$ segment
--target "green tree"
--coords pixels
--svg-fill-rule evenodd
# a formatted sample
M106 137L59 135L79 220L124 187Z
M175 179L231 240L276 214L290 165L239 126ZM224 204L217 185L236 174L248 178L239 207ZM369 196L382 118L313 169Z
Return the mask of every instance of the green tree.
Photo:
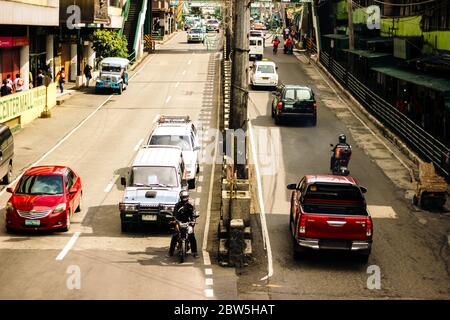
M125 36L121 36L116 32L112 30L98 29L94 31L92 39L93 41L93 48L96 52L97 57L119 57L128 58L128 50L127 48L128 44L127 40Z

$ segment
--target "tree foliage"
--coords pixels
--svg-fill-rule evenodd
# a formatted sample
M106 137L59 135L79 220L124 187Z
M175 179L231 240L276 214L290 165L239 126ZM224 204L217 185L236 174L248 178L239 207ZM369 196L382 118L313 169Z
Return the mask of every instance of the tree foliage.
M92 39L93 41L93 48L96 52L97 57L119 57L128 58L128 51L127 47L128 43L126 38L124 35L120 36L116 31L103 29L98 29L94 31Z

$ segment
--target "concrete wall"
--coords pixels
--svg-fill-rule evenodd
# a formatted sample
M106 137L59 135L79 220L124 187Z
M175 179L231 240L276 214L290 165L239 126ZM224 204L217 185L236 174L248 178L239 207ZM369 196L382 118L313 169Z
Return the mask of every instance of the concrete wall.
M51 83L48 87L47 94L46 91L46 87L44 86L37 87L23 92L5 96L0 98L0 123L4 123L19 117L20 119L19 123L22 125L29 123L40 116L45 107L46 103L47 103L49 110L56 105L56 83Z
M41 26L59 26L59 1L55 0L40 0L6 1L0 0L0 24L26 25Z

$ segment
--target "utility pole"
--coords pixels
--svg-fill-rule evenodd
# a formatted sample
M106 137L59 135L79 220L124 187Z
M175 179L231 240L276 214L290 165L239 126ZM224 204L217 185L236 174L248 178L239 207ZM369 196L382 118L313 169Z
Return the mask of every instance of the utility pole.
M349 42L349 48L350 50L354 50L354 37L353 22L353 18L352 13L353 15L352 4L352 0L347 0L348 21Z
M247 114L249 63L249 45L248 32L250 29L250 10L251 0L234 0L234 9L233 14L234 18L233 29L233 44L232 66L231 111L231 129L237 130L241 129L243 133L247 133ZM247 145L245 136L237 136L237 140L234 144L234 160L238 179L246 179L245 169L246 165L245 160L247 156ZM244 145L241 144L243 138Z

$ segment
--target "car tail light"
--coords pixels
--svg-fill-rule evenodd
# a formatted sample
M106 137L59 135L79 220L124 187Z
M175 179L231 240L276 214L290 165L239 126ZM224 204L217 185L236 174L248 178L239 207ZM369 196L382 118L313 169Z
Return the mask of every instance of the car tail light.
M340 148L336 148L336 156L335 154L336 158L340 158L341 154L341 149Z
M372 221L370 217L367 218L367 223L366 236L371 237L372 235L372 230L373 226L372 225Z
M300 214L300 220L299 233L302 234L306 233L306 216L302 214L301 216Z
M313 110L316 111L317 111L317 104L315 101L313 104Z
M279 102L277 108L278 106L278 110L282 110L283 106L282 102Z

